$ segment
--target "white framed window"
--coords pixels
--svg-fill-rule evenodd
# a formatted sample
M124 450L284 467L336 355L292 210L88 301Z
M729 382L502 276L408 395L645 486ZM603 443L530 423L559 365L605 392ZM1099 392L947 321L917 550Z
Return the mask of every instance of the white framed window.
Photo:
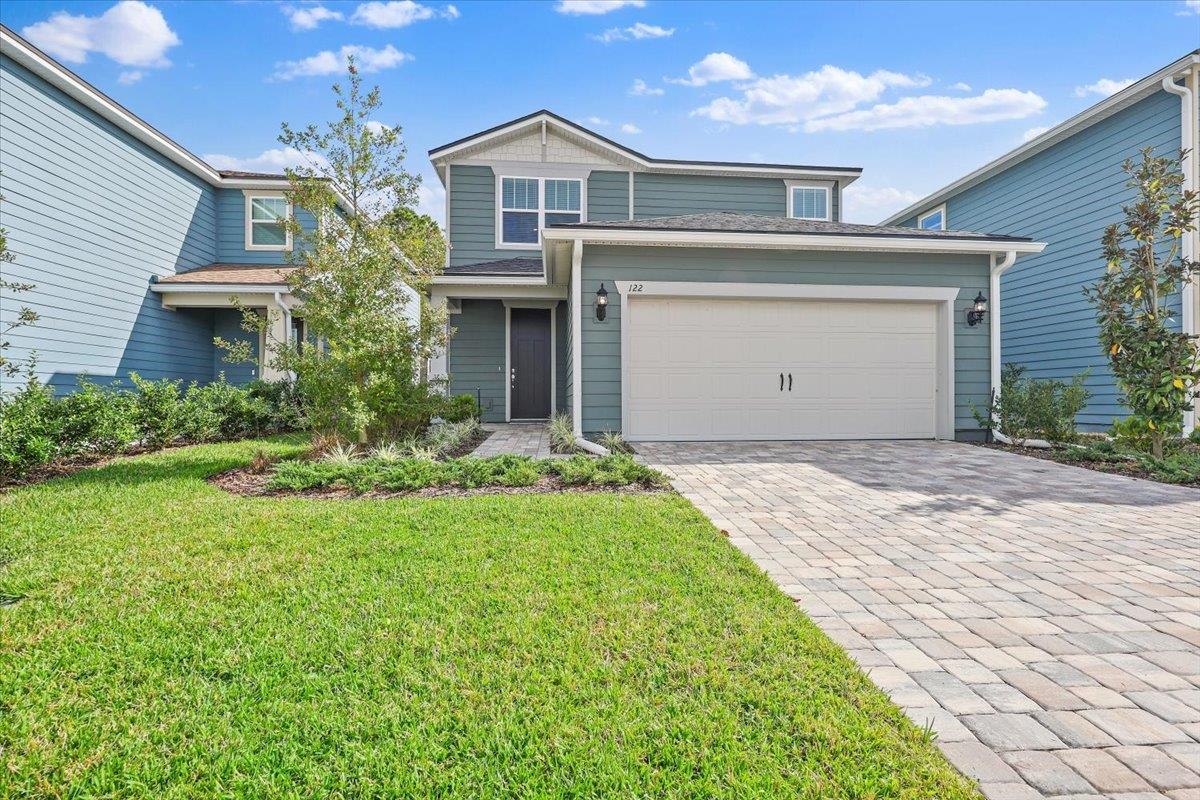
M917 217L917 228L924 230L946 230L946 206L943 204Z
M828 184L790 181L787 184L787 213L790 218L811 220L830 221L832 217L831 188Z
M292 234L283 223L291 217L292 208L286 197L276 194L246 193L246 212L245 249L260 251L279 251L290 250L292 246Z
M547 224L575 223L583 221L584 203L583 180L574 178L553 178L501 176L497 182L497 204L496 247L504 249L536 249L540 247L540 231Z

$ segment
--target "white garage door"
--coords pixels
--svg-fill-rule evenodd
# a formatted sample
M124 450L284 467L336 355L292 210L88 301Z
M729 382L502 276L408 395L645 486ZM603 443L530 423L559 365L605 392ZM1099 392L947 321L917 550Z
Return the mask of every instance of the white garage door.
M869 301L632 297L628 309L627 416L625 434L629 440L934 438L937 426L937 307L934 303Z

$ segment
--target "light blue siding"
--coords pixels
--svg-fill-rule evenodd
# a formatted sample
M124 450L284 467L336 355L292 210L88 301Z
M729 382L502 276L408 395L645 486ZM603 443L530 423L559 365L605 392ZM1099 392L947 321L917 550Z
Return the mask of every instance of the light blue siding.
M214 190L9 59L0 56L0 205L0 222L7 230L15 262L3 265L4 279L37 284L36 290L15 297L6 293L0 306L0 324L12 320L21 304L33 307L42 316L37 324L14 332L12 355L21 358L36 349L40 377L58 387L73 388L82 373L101 382L136 371L147 377L176 377L205 381L212 377L212 313L207 311L167 311L148 289L151 276L166 276L216 261L216 202Z
M657 248L586 246L583 254L582 297L592 296L603 281L611 293L608 317L603 323L586 314L582 322L583 392L583 429L588 433L621 429L620 303L613 282L617 280L791 283L867 285L960 286L956 307L964 308L978 291L986 290L988 275L987 257L916 254L829 253L685 248ZM985 408L990 392L988 324L967 327L964 315L955 313L955 424L959 438L974 438L979 432L971 412L972 404Z
M589 175L587 214L589 221L605 221L626 220L629 216L629 173L618 171L594 171Z
M947 223L950 228L1027 236L1049 244L1043 254L1022 257L1002 279L1002 360L1027 365L1031 377L1067 379L1086 369L1092 372L1087 386L1094 396L1077 420L1087 428L1103 428L1127 413L1099 344L1094 310L1083 296L1083 288L1095 282L1105 271L1099 243L1105 226L1122 219L1121 206L1131 198L1121 166L1124 159L1137 157L1142 148L1153 146L1157 154L1177 154L1180 140L1179 98L1161 91L951 198L947 203ZM1178 309L1178 294L1168 304ZM915 217L903 223L915 224Z
M235 309L216 309L211 312L213 317L213 334L231 342L249 342L254 359L253 363L243 362L229 363L224 360L225 352L213 346L212 376L214 380L223 372L229 384L244 385L260 377L257 360L259 356L259 334L242 330L241 323L243 318L241 312Z
M246 250L246 198L242 189L218 189L216 193L217 225L217 251L215 260L223 263L246 264L287 264L287 254L280 250ZM310 231L315 227L315 218L305 210L297 209L295 213L298 221L305 230Z

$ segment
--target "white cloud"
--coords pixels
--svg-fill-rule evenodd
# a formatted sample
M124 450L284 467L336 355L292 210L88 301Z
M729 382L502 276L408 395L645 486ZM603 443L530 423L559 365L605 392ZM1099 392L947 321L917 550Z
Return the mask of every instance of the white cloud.
M141 70L129 70L120 72L117 80L120 85L131 85L138 82L145 76L145 72Z
M364 127L376 135L380 135L392 127L375 120L370 120L365 123Z
M960 81L954 84L949 88L959 91L969 92L973 89L969 84Z
M1134 79L1127 79L1115 80L1106 78L1102 78L1091 84L1077 87L1074 92L1077 97L1086 97L1092 94L1107 97L1116 93L1134 83Z
M610 125L610 121L606 119L596 116L588 116L585 121L594 126L602 127Z
M21 31L27 39L53 56L72 63L84 63L91 52L99 52L121 65L143 67L165 67L170 65L165 52L180 43L179 37L171 29L158 9L138 0L122 0L98 16L72 15L66 12L57 12L48 19L26 27Z
M283 173L286 168L294 168L304 166L319 168L327 165L324 157L315 153L305 153L293 147L268 149L255 156L241 157L219 154L203 154L202 159L218 170L233 170L279 174Z
M970 97L924 96L905 97L892 104L880 104L869 108L806 121L802 129L808 132L860 130L865 131L901 128L919 128L940 125L962 125L1024 118L1042 111L1046 106L1046 101L1034 92L1011 89L988 89L979 95Z
M903 190L892 187L880 187L862 186L858 182L846 187L843 193L843 218L849 222L875 222L917 201L922 196L915 192Z
M1035 126L1025 131L1022 137L1022 142L1026 143L1036 138L1050 129L1051 126Z
M704 86L710 83L725 81L748 80L754 77L754 73L747 63L726 52L715 52L707 55L700 61L690 67L688 71L688 78L670 80L670 82L693 86Z
M738 86L742 97L720 97L692 113L718 121L739 124L772 124L797 125L820 117L852 111L862 104L876 100L888 89L923 87L931 82L928 77L921 75L912 76L885 70L878 70L866 76L826 64L818 70L795 76L783 74L760 78Z
M340 21L344 19L344 15L340 12L332 10L320 5L305 7L298 7L285 5L280 8L290 22L291 27L295 30L312 30L317 28L322 22L331 20Z
M399 50L390 44L381 49L355 45L345 45L337 52L326 50L304 59L277 63L273 79L284 81L300 77L327 75L338 73L346 69L348 56L353 56L361 73L371 73L398 66L407 61L412 60L412 56Z
M628 92L629 96L659 96L663 95L665 90L661 88L649 87L644 80L639 78L634 80L632 85Z
M1177 15L1182 16L1200 15L1200 0L1184 0L1183 6L1177 13Z
M616 41L623 41L662 38L670 37L675 32L675 28L665 28L640 22L625 28L611 28L598 35L593 35L592 38L606 44Z
M440 17L444 19L456 19L461 15L455 5L449 5L440 10L409 0L389 0L385 2L375 1L359 4L349 19L351 23L378 28L391 29L404 27L416 22Z
M645 7L645 0L559 0L554 9L559 13L570 15L602 15L626 7L641 8Z
M631 123L625 123L620 126L621 133L634 135L642 133L642 129Z

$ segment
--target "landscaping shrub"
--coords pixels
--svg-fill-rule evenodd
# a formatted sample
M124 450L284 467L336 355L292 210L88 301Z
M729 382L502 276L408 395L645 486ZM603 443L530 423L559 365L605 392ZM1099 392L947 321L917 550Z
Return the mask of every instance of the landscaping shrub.
M1074 377L1069 383L1052 379L1035 379L1026 377L1026 366L1009 363L1005 365L1002 374L1000 394L986 414L972 406L973 415L982 428L994 430L997 425L1000 432L1018 442L1030 439L1044 439L1050 442L1072 442L1077 438L1075 417L1085 406L1090 394L1084 386L1088 373L1084 372Z
M461 422L472 419L477 419L481 416L476 398L468 394L461 394L447 399L439 415L447 422Z
M127 391L115 388L105 389L81 377L77 390L50 403L49 411L56 420L55 426L60 455L68 456L83 453L113 454L124 450L137 440L139 431L135 398Z
M251 397L264 401L271 415L267 428L274 431L287 431L300 430L308 427L302 399L296 383L284 380L273 381L255 380L246 387Z
M31 381L21 390L7 394L0 394L0 481L9 481L22 477L35 467L48 463L57 456L59 448L52 408L53 396L50 389Z
M378 489L393 491L413 491L431 487L448 486L470 489L491 486L521 487L536 484L543 476L558 475L568 486L619 486L638 485L657 488L667 484L665 477L625 456L610 456L596 458L580 455L567 459L535 460L525 456L502 455L488 458L466 457L442 461L413 458L380 460L375 458L358 459L284 462L275 466L267 488L275 490L297 491L345 487L360 492Z
M552 451L556 453L572 453L578 448L572 421L569 415L562 413L558 413L551 419L548 429Z
M611 431L603 431L599 437L599 444L608 450L613 453L630 453L631 449L627 442L623 439L622 433Z
M181 434L181 400L180 387L181 381L165 379L154 381L145 379L136 373L131 373L130 378L137 390L136 397L136 421L142 437L146 444L152 447L161 447L170 443Z
M222 372L215 381L202 385L191 382L182 400L179 410L181 436L190 440L203 441L218 438L231 438L256 432L270 430L273 426L273 415L267 401L245 389L228 384Z

